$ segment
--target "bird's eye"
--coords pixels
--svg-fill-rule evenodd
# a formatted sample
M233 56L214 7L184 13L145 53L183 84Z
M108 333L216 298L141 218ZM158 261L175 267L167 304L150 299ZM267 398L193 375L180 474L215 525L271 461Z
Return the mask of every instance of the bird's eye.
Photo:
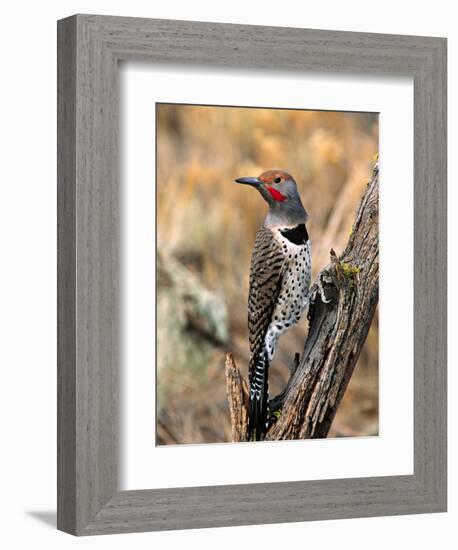
M281 177L276 177L274 180L275 183L280 183L281 181Z

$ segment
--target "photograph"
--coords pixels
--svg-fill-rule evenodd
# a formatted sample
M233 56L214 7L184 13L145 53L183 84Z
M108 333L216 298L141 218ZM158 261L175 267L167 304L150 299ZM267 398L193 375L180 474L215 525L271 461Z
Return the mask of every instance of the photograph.
M156 365L156 420L156 446L167 445L234 442L234 428L225 370L228 353L243 378L245 423L240 441L262 441L270 428L283 414L279 401L303 353L309 330L310 312L317 295L325 305L329 300L316 280L318 273L331 262L330 253L342 254L353 231L356 212L378 161L378 113L329 111L267 107L156 103ZM350 380L327 433L330 438L378 436L378 311L376 310ZM342 272L361 279L365 272L342 262Z

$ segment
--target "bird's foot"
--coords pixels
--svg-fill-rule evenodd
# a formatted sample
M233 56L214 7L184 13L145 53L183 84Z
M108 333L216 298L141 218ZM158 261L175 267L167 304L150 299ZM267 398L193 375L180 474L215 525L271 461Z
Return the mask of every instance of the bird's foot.
M316 288L320 296L321 300L324 304L327 304L332 302L332 300L331 298L327 299L323 287L322 282L320 278L319 277L316 286Z

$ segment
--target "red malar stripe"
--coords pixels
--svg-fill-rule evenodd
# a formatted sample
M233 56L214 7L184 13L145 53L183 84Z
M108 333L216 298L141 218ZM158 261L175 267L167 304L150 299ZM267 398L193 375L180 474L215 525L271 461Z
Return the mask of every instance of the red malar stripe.
M272 197L275 201L282 201L286 200L286 196L285 196L280 192L274 188L269 186L266 186L267 190L268 190Z

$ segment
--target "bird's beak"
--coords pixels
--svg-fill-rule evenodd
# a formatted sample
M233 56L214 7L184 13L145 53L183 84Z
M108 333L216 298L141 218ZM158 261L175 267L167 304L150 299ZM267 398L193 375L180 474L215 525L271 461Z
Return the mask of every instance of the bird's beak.
M236 183L251 185L252 186L257 187L263 183L259 178L253 177L242 177L235 180Z

